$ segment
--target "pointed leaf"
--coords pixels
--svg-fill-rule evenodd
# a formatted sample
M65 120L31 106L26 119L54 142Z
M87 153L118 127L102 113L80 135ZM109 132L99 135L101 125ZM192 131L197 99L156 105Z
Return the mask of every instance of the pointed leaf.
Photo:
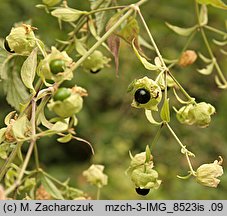
M143 65L147 70L151 70L151 71L160 69L161 68L157 66L153 64L152 64L145 59L145 58L141 56L135 46L134 41L133 39L132 43L133 49L136 55Z
M61 20L67 22L73 22L79 19L81 15L86 14L88 13L85 11L81 11L71 8L67 7L67 8L60 7L58 8L57 8L51 12L51 15L58 18L61 22Z
M114 57L115 62L116 74L118 77L119 61L119 53L120 43L120 39L117 35L113 34L107 39L107 44L110 50Z
M69 142L72 138L72 134L68 134L65 136L61 137L56 140L61 143L65 143Z
M170 121L170 117L169 104L169 99L166 99L163 104L161 111L161 117L163 121L168 122Z
M62 132L67 130L68 128L68 124L60 121L56 122L52 127L51 130L57 132Z
M225 9L226 11L227 7L227 6L223 1L219 0L197 0L198 3L202 4L213 5L211 6L215 7L222 9Z
M87 52L86 46L84 42L83 43L83 38L81 39L77 39L76 36L74 40L75 46L75 48L78 53L82 56L86 54Z
M220 41L213 39L213 41L216 45L220 46L224 46L227 45L227 41Z
M18 56L14 55L5 60L4 62L1 66L0 71L1 69L1 77L3 80L3 88L6 95L6 99L9 104L17 110L21 109L20 108L20 103L24 103L29 97L29 95L22 81L21 82L20 73L21 67L24 61L24 57L22 56Z
M108 11L104 11L96 13L95 14L95 21L97 29L97 34L100 35L104 29L108 19L107 12ZM109 7L112 1L113 0L89 0L91 6L91 10L94 10L100 8L98 9L105 8Z
M195 98L191 98L190 102L189 100L187 101L185 101L178 96L176 92L175 88L173 88L173 91L176 98L181 104L188 104L193 102L191 101L195 101ZM176 110L175 109L175 111L176 111Z
M227 55L227 51L226 51L222 49L221 48L220 52L225 55Z
M176 26L170 24L166 22L166 25L172 30L176 33L182 36L188 36L196 30L197 26L195 26L188 28L183 28Z
M136 47L139 47L138 43L139 27L137 20L133 17L132 16L128 18L126 23L124 27L122 28L120 32L116 33L127 42L130 44L131 44L133 40L134 40Z
M206 63L211 63L212 61L212 59L205 57L202 53L198 53L199 57Z
M215 81L218 87L222 89L227 89L227 83L223 84L220 80L218 76L215 76Z
M143 37L139 35L138 37L138 41L140 45L148 49L153 50L154 50L154 47L146 41Z
M146 117L151 124L158 126L162 124L162 122L156 122L158 121L154 120L152 113L152 111L151 110L145 110L145 113Z
M60 191L55 185L49 178L42 174L41 177L41 183L45 189L53 198L57 199L62 200L64 199Z
M15 122L12 127L12 131L14 135L14 137L18 140L25 138L26 131L27 133L29 128L30 128L30 124L29 120L28 120L26 115L21 116L23 117L18 118Z
M200 23L202 26L207 24L208 22L208 13L206 5L202 5L201 7L199 19L200 21Z
M21 77L24 84L24 85L32 91L32 93L35 93L35 90L33 86L33 82L35 77L37 65L37 48L35 48L24 62L21 69Z
M151 159L151 152L149 147L147 144L146 149L146 161L144 162L148 163Z
M210 75L212 72L214 67L214 63L212 61L212 63L206 66L206 68L201 69L197 69L198 72L204 75Z

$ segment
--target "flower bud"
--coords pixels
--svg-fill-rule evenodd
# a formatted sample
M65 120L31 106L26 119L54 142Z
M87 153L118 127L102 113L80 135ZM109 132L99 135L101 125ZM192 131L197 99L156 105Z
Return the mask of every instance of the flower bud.
M178 63L180 66L185 67L192 64L196 61L197 57L197 55L195 51L191 50L186 50L181 56Z
M66 7L68 8L58 8L52 11L51 14L51 15L56 17L61 20L67 22L73 22L79 19L81 15L88 13L85 11L80 11L72 8Z
M188 116L191 120L191 122L198 126L203 128L204 127L208 127L210 122L211 122L211 114L212 116L215 112L215 108L210 104L203 102L202 102L192 106L194 107L190 109L188 113Z
M211 122L211 114L212 116L215 112L215 108L210 104L203 102L199 102L201 103L193 104L189 104L183 107L178 111L177 112L177 119L183 124L191 125L193 124L199 127L205 128L203 127L208 127L210 122Z
M100 70L105 67L106 67L110 66L108 64L110 60L110 58L108 58L101 53L103 52L101 52L97 50L95 51L88 57L87 58L82 64L82 66L85 70L90 71L93 73L94 73Z
M88 182L94 185L95 185L100 188L106 185L107 185L108 180L108 176L107 175L103 173L104 167L103 165L98 165L94 164L90 166L87 170L83 172L83 176L87 179Z
M54 47L51 47L51 53L47 55L44 59L40 61L37 71L38 75L43 79L44 83L46 79L52 80L58 83L58 82L62 82L64 80L68 80L72 79L73 75L71 68L73 61L68 55L65 51L61 52ZM51 70L52 62L56 60L60 60L58 61L64 62L64 66L61 69L59 73L56 73L56 71ZM56 68L56 63L55 66Z
M142 166L137 168L132 171L131 178L132 182L134 182L134 183L137 188L144 189L158 189L161 183L161 180L158 180L158 172L154 170L154 169L149 166L144 165L147 167Z
M62 0L42 0L43 4L44 4L50 7L54 6L60 3Z
M138 108L142 108L150 110L158 111L158 107L157 106L160 102L162 98L162 94L160 86L153 80L145 76L145 77L142 78L134 81L129 85L128 89L129 93L131 90L134 95L134 98L132 104L130 104L134 107Z
M133 157L130 153L131 161L130 165L126 172L130 177L132 181L135 185L137 193L141 195L146 195L149 191L150 190L145 190L145 191L142 189L156 189L160 186L161 182L158 178L158 172L153 169L154 165L153 161L153 157L150 153L150 150L149 153L149 158L148 156L148 152L146 148L146 152L142 152L138 154L137 154Z
M22 26L14 27L12 28L10 33L6 38L8 45L11 51L13 51L18 54L25 55L29 55L31 52L36 46L36 39L35 35L33 31L34 28L33 27L29 25L23 24Z
M196 172L196 178L197 182L205 186L212 187L217 187L220 182L220 180L216 177L219 177L223 175L223 169L221 165L223 161L223 160L220 156L221 160L219 161L216 160L212 163L208 164L204 164L199 167Z
M61 99L62 100L54 100L54 98L50 100L49 104L47 105L50 110L54 112L59 116L63 118L65 118L70 117L79 112L82 108L83 104L83 100L80 94L76 93L71 89L67 89L71 94L66 97Z
M189 117L188 114L189 116L188 112L189 114L189 110L193 108L193 105L192 104L188 104L188 105L181 107L177 112L176 116L178 120L180 123L189 125L193 124L193 123Z

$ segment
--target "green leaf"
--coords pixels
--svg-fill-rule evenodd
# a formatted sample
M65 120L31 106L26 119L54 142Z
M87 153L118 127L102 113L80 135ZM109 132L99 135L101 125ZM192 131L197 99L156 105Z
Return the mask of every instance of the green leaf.
M176 33L182 36L188 36L194 32L196 30L197 26L195 26L188 28L183 28L176 26L170 24L166 22L166 25L172 30Z
M68 134L65 136L61 137L56 140L61 143L65 143L69 142L72 138L72 134Z
M11 111L11 112L7 114L4 120L4 122L7 126L11 123L11 119L16 115L16 111Z
M211 63L212 61L212 59L205 57L202 53L198 53L199 57L206 63Z
M45 189L53 198L61 200L65 200L64 199L60 191L50 179L46 176L42 174L41 177L41 183Z
M33 94L35 94L35 90L33 86L33 82L35 77L37 65L37 52L38 48L35 48L30 54L26 60L24 62L21 69L21 77L23 82L25 86L31 90Z
M197 2L201 4L212 5L214 7L216 7L221 9L225 9L226 11L227 7L227 6L223 1L219 0L197 0Z
M137 48L138 46L138 40L139 30L139 26L137 20L133 17L132 16L128 18L126 23L125 25L117 34L127 42L130 44L131 44L134 39L134 41Z
M84 41L84 38L81 38L79 39L75 37L74 42L75 44L75 48L78 53L82 56L86 54L87 52L86 45Z
M7 154L9 150L10 146L10 144L8 143L4 143L0 145L0 158L4 159L3 160L7 159L8 154Z
M210 75L212 72L214 67L214 63L212 61L212 63L206 66L206 68L201 69L197 69L198 72L204 75Z
M140 45L146 48L151 50L155 50L153 46L149 43L141 36L139 34L138 39L138 41Z
M85 11L80 11L72 8L66 7L68 8L58 8L52 11L51 14L52 16L56 17L60 20L67 22L73 22L79 19L81 15L86 14L88 13Z
M208 22L208 13L206 5L202 5L200 10L200 14L199 17L200 23L202 26L207 24Z
M132 46L134 51L136 55L143 65L147 70L151 70L151 71L160 69L161 68L157 66L153 64L152 64L145 59L147 58L142 57L139 53L135 46L134 41L133 39L132 44Z
M227 41L220 41L213 39L213 41L216 45L221 46L226 46L227 45Z
M14 137L18 140L25 138L25 133L28 132L28 131L31 126L29 120L28 120L26 115L23 115L23 116L17 119L14 123L12 127L12 131L14 135Z
M0 145L5 139L5 133L7 129L8 128L1 128L0 131Z
M20 104L23 103L28 100L29 96L29 95L26 88L21 80L20 75L20 73L21 67L24 61L24 57L20 56L12 55L7 58L1 66L0 71L1 69L1 77L3 81L3 89L7 96L6 97L7 102L13 107L17 110L20 110Z
M97 34L100 35L104 29L108 19L107 12L108 11L101 11L103 12L99 12L95 13L95 21L97 29ZM91 9L92 10L98 9L105 8L109 7L112 1L113 0L89 0Z
M114 57L115 62L116 74L118 76L119 60L119 53L120 43L120 39L117 35L113 34L107 39L107 44L110 50Z
M220 80L218 76L216 75L215 77L215 81L218 87L222 89L227 89L227 83L225 83L223 84Z
M64 122L59 121L57 122L52 126L51 130L57 132L62 132L67 130L68 128L68 124Z
M150 123L156 126L158 126L162 124L162 122L158 122L155 120L154 119L152 113L152 111L150 110L145 110L145 113L146 117Z
M163 121L168 122L170 121L170 117L169 104L169 99L165 99L162 107L161 112L160 114Z
M145 162L149 162L151 159L151 152L149 147L147 144L146 148L145 153L146 151L146 158Z

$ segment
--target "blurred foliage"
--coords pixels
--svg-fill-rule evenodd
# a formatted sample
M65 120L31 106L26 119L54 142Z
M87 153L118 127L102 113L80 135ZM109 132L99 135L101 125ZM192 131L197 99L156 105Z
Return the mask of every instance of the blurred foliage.
M134 154L145 150L146 145L151 143L155 135L157 128L150 125L146 119L143 110L135 109L130 106L132 98L127 92L127 87L132 80L147 75L152 77L152 73L145 70L138 61L129 46L124 43L120 51L120 77L116 79L113 61L110 68L103 70L97 74L91 74L78 69L75 73L74 80L63 84L70 87L75 83L87 89L89 94L84 103L84 107L79 116L79 124L76 129L77 135L91 142L96 154L92 156L89 147L83 142L57 143L56 137L40 139L38 146L42 167L59 179L64 180L70 175L72 185L77 186L95 198L96 188L88 185L82 176L82 171L88 168L91 163L100 163L105 165L105 172L109 177L109 183L101 192L101 199L227 199L227 174L223 175L220 184L217 189L204 187L198 184L192 179L185 181L177 178L176 175L182 175L187 174L188 167L184 157L180 152L180 148L167 130L163 129L158 143L151 147L156 168L160 174L160 178L163 181L159 190L151 192L147 197L141 197L137 195L129 178L124 174L129 164L129 150ZM198 60L196 64L185 69L175 67L173 73L186 89L198 102L205 101L214 105L217 110L210 127L198 130L195 126L182 126L176 120L174 112L171 113L171 124L188 149L196 153L196 158L192 161L195 168L204 163L214 162L220 154L224 159L224 170L227 164L226 160L227 152L227 135L226 131L227 125L227 91L220 90L216 87L213 76L206 77L196 73L196 68L201 67L203 63ZM190 27L195 22L193 1L182 1L174 0L170 1L160 0L158 1L148 1L146 5L142 6L141 10L164 57L173 59L178 56L187 39L175 34L165 26L165 21L180 26ZM5 12L0 14L0 37L4 38L9 32L14 23L31 19L34 26L38 28L37 33L44 42L51 46L55 43L55 38L64 39L67 29L64 25L63 31L59 30L57 20L47 14L42 10L38 9L34 6L42 1L36 0L1 0L0 9ZM224 19L226 19L226 12L209 6L209 17L211 25L224 29ZM0 125L4 124L4 117L12 108L6 102L0 86ZM89 1L79 0L68 0L69 5L78 9L89 9ZM190 49L206 51L199 35L190 44ZM227 63L217 51L217 57L223 68L227 68ZM144 49L147 56L154 59L154 54ZM127 4L133 1L123 0L120 4ZM146 38L146 34L141 26L141 34ZM173 100L171 105L178 106L177 102ZM215 35L208 33L209 36L219 38ZM173 96L172 90L169 94Z

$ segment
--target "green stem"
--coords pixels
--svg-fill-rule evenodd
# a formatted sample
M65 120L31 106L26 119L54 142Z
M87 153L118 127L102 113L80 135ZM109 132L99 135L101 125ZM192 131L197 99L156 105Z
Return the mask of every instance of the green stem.
M211 31L221 35L225 37L227 36L227 33L223 31L217 29L213 27L206 25L203 27Z
M112 6L114 7L102 8L98 9L90 11L91 12L87 12L89 13L85 15L88 15L86 16L90 15L100 12L102 12L112 10L123 9L127 7L125 6Z
M72 68L72 70L76 70L87 58L88 57L106 40L108 39L108 38L121 24L133 13L134 9L135 6L139 6L148 0L141 0L141 1L134 5L130 5L129 8L130 8L115 24L99 39L84 55L76 62Z
M151 33L146 23L146 21L145 21L143 16L139 8L140 7L137 7L137 11L143 24L148 35L155 50L164 68L166 68L168 71L168 68L167 68L160 52L157 46Z
M190 170L192 174L193 175L195 176L196 175L191 163L188 152L187 148L184 146L178 137L168 123L166 123L166 125L168 129L173 136L177 142L181 147L183 149L184 149L185 154Z
M199 7L197 1L195 0L195 11L197 19L197 21L200 27L201 34L207 49L209 54L213 61L215 67L219 76L224 84L226 84L227 83L226 79L221 70L216 60L216 57L215 57L211 48L208 40L204 30L203 26L201 26L199 16Z
M2 179L7 171L7 170L12 162L15 158L17 154L17 153L21 147L23 143L24 142L18 142L8 158L7 159L4 164L1 168L0 173L0 181L1 183Z
M96 200L100 200L100 196L101 188L99 187L97 187L97 191Z
M23 177L28 164L30 160L30 158L32 154L33 149L35 145L36 141L35 135L36 131L35 116L36 104L35 100L32 100L32 114L31 118L32 132L32 137L30 145L24 161L17 179L12 186L8 188L5 192L6 195L8 195L19 186Z
M161 124L158 129L154 138L151 144L151 150L153 147L157 142L159 138L161 133L161 129L163 128L163 124Z
M180 89L181 91L189 101L194 102L194 98L191 97L181 85L172 74L169 70L168 73L168 74L174 81Z

